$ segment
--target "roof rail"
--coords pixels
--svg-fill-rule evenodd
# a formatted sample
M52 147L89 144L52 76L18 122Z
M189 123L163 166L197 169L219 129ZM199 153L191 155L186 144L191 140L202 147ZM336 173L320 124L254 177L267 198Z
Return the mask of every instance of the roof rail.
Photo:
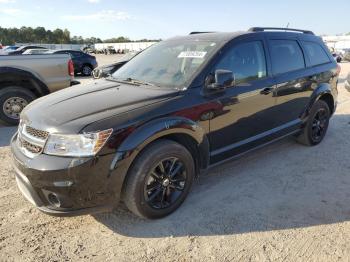
M194 32L190 32L189 36L190 35L198 34L211 33L215 33L211 31L202 32L196 31Z
M303 30L290 28L286 28L270 27L253 27L248 30L248 31L253 32L274 31L272 30L279 31L286 31L299 32L301 33L314 35L315 34L311 31L307 30Z

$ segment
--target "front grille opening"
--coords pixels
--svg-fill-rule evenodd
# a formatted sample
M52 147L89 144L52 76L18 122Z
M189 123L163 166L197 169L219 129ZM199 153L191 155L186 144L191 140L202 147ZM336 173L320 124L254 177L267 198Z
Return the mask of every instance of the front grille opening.
M22 146L23 147L28 151L34 154L38 154L41 153L42 149L42 147L37 146L30 143L26 141L22 140L21 142Z
M29 126L24 127L26 128L26 133L28 133L28 134L40 139L45 140L48 138L49 134L49 132L36 129Z

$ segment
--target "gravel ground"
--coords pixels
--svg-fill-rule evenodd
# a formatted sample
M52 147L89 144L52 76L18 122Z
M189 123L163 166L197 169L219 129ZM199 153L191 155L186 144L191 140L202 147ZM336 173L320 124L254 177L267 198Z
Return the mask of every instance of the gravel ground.
M69 218L54 218L41 213L22 197L16 186L11 165L11 158L8 141L15 128L0 126L0 261L77 261L82 260L109 261L284 261L350 261L350 175L349 148L350 94L344 90L341 78L339 104L337 112L331 121L329 132L321 145L312 148L299 145L289 138L249 154L236 161L226 163L210 170L196 182L190 195L181 208L172 215L164 219L152 221L143 220L134 216L123 207L110 213ZM343 64L342 79L350 69L350 64Z

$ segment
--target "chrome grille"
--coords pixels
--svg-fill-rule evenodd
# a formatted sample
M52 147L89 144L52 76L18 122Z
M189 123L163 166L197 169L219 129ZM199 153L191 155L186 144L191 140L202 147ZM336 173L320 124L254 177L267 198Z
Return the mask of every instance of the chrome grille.
M49 135L49 132L36 129L32 127L25 125L27 124L20 123L18 131L18 137L17 139L18 145L23 153L28 157L32 158L42 153L43 150L47 139Z
M25 127L27 134L28 134L40 139L46 140L49 134L47 131L45 131L39 130L29 126L25 126Z
M39 146L34 145L24 140L19 141L21 142L22 147L23 147L30 152L34 154L38 154L42 152L43 148Z

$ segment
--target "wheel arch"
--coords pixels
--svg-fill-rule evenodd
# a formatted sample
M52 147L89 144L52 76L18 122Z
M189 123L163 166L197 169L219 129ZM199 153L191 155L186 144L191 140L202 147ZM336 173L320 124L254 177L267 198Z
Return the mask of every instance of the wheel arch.
M34 93L38 97L46 95L50 93L48 88L45 83L32 73L25 70L11 67L0 67L0 90L9 86L16 86L24 88Z
M311 97L311 99L306 109L303 114L302 118L305 119L307 118L312 107L317 101L321 100L325 101L328 105L331 112L331 114L333 114L336 108L335 101L330 84L323 83L314 91Z
M135 158L144 148L145 148L153 142L160 139L166 139L174 141L181 144L189 150L198 166L198 171L207 167L209 163L209 143L207 137L203 128L193 121L182 117L167 117L154 120L141 126L131 133L122 143L118 148L118 152L133 152Z
M209 164L209 143L206 135L203 129L196 123L191 120L180 117L172 117L170 118L163 118L155 120L141 126L135 130L118 146L117 151L111 163L109 177L111 177L117 187L114 189L117 197L121 197L122 188L124 187L127 175L134 161L145 148L154 142L163 139L171 140L181 144L189 150L195 162L196 170L196 174L198 175L201 169L205 169Z

